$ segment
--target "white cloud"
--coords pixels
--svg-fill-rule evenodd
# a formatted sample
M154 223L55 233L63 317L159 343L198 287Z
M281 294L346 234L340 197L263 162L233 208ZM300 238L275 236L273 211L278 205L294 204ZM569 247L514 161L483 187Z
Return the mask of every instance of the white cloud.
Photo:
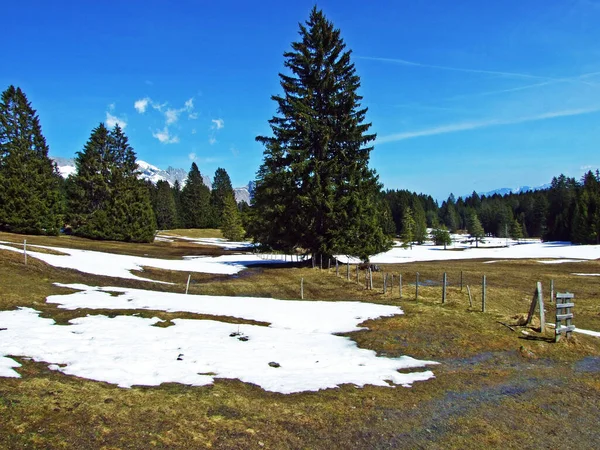
M231 151L234 157L238 157L239 155L239 150L236 149L238 148L232 147L231 146Z
M156 131L152 133L153 137L154 137L164 144L169 144L178 143L179 141L179 137L177 136L171 136L167 127L166 127L162 130L156 130Z
M573 116L592 113L600 111L600 107L595 107L591 108L586 108L565 110L553 111L531 116L527 116L518 118L500 119L491 119L479 121L463 122L439 126L432 128L393 134L376 138L376 144L382 144L414 138L448 133L489 127L493 126L517 124L527 122L543 120L562 117Z
M145 112L149 103L150 103L150 98L147 97L142 99L135 101L134 106L135 109L141 114Z
M196 128L192 129L191 134L193 135L197 133L196 129L194 129Z
M165 113L166 123L168 125L172 124L177 122L179 118L179 114L181 113L181 110L178 110L169 108Z
M108 105L109 112L110 110L111 112L115 110L115 103L112 103Z
M179 120L179 116L184 112L189 112L188 118L193 119L197 118L197 113L193 112L194 107L193 102L193 97L184 102L184 107L178 109L170 108L165 112L166 123L167 125L175 123Z
M110 112L106 112L106 121L105 121L108 128L112 128L116 125L119 125L122 129L126 129L127 123L125 120L112 115Z
M214 129L218 129L217 130L224 128L224 120L219 118L220 119L212 119L212 123L215 124L210 128Z
M214 136L210 136L208 141L210 145L215 145L213 144L217 143L217 141L215 137Z
M191 152L193 153L189 153L188 158L192 161L196 160L197 155L196 154L196 153Z
M162 104L157 103L153 102L152 101L151 105L153 109L157 110L162 112L162 109L167 106L168 103L166 102Z

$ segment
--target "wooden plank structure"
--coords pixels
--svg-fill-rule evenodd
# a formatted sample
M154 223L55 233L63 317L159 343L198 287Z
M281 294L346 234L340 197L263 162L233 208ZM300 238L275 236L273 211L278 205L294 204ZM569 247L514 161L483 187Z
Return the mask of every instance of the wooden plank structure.
M574 294L566 292L567 293L556 293L556 309L555 332L555 342L559 341L562 333L565 333L566 337L570 338L575 327L572 323L574 303ZM562 324L563 320L565 323L564 327Z
M525 322L526 326L531 324L536 307L539 303L540 327L540 332L544 333L545 327L545 318L544 305L542 291L542 283L537 281L536 288L532 301L526 323Z

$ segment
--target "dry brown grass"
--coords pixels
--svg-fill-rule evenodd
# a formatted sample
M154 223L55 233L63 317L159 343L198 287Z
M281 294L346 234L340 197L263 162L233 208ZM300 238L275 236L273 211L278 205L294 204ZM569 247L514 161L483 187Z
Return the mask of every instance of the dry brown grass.
M509 261L483 265L482 261L456 261L383 266L386 272L404 275L403 299L399 299L398 286L383 296L381 288L381 274L375 274L376 291L365 290L363 284L345 280L345 268L340 268L340 278L334 272L303 267L253 267L234 277L192 274L191 293L220 295L269 296L285 299L299 299L300 278L304 278L305 300L357 300L400 305L406 314L367 322L368 330L348 334L358 345L389 357L406 355L440 361L433 369L436 379L407 388L345 387L314 393L279 395L236 380L217 380L214 385L196 388L173 384L152 388L124 389L47 370L46 365L19 358L21 379L0 379L0 448L346 448L564 448L567 442L575 448L595 448L600 439L597 423L600 406L600 339L582 335L554 344L548 341L551 331L541 334L528 327L528 337L498 323L516 324L516 316L527 312L536 282L542 280L547 298L550 278L554 280L557 290L575 292L575 325L600 331L600 291L595 278L570 275L575 272L600 273L600 262L546 265L533 261ZM166 285L86 275L76 271L53 268L31 258L26 268L20 254L0 251L0 310L30 305L60 323L87 313L133 314L134 311L64 311L45 303L46 296L70 291L53 286L53 282L119 286L184 292L187 273L146 269L144 275L176 284ZM193 249L177 242L145 245L93 242L72 238L27 237L28 242L135 254L148 253L154 256L177 257ZM488 281L487 313L480 313L481 276L485 273ZM134 312L169 319L177 317L205 318L194 314L172 314L156 311ZM441 275L446 270L450 283L447 304L441 305ZM465 289L459 290L460 270L473 291L474 305L470 308ZM421 286L418 301L413 298L415 272L432 286ZM23 236L0 234L0 240L19 241ZM552 321L553 307L548 304L548 317Z

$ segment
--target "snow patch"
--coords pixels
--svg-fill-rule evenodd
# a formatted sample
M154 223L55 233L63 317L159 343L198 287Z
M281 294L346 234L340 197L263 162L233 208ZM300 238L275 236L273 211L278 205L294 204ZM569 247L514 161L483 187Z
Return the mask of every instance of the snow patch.
M28 256L41 260L55 267L72 269L89 274L153 282L157 281L132 274L131 271L141 271L143 267L151 267L159 269L176 271L232 275L238 273L249 265L262 264L273 264L286 263L282 260L265 260L259 255L225 255L217 257L197 256L191 256L178 260L172 260L107 253L94 251L45 246L36 246L30 245L28 249ZM30 249L35 247L48 249L64 253L59 255L36 252ZM0 249L22 253L21 249L1 244L11 244L0 240Z
M0 355L0 377L9 377L18 378L21 376L13 369L17 367L22 367L19 363L10 358Z
M386 386L396 385L409 386L414 382L428 380L434 376L431 371L401 373L397 370L417 368L436 363L432 361L422 361L406 356L395 358L378 357L374 351L359 348L349 338L322 332L309 332L305 325L288 328L281 328L273 324L269 327L253 325L240 325L209 320L173 319L174 325L166 328L152 326L161 321L157 318L148 319L132 316L119 316L111 318L101 315L88 316L71 320L68 326L57 326L52 319L41 318L38 311L27 307L14 311L0 311L0 327L7 327L0 342L0 355L26 355L37 361L49 363L51 369L67 374L110 383L126 388L136 385L154 386L167 382L176 382L196 386L211 384L215 378L231 378L258 385L266 390L285 394L331 388L344 384ZM338 323L336 317L330 316L331 324L325 328L339 330L354 329L363 318L356 318L350 327L347 322ZM380 305L360 304L366 308L379 309ZM92 290L92 295L98 296L99 292ZM298 324L305 324L307 320L299 320Z
M105 309L128 310L144 309L171 312L186 312L219 316L228 316L269 323L271 327L294 330L310 333L337 333L361 330L358 324L369 319L404 314L400 307L348 301L338 301L334 302L316 301L280 300L271 298L192 295L115 287L92 287L82 284L65 284L55 283L56 286L79 290L73 294L49 296L46 302L58 304L60 308L72 310L83 308L90 309ZM118 293L122 295L115 296L110 293Z

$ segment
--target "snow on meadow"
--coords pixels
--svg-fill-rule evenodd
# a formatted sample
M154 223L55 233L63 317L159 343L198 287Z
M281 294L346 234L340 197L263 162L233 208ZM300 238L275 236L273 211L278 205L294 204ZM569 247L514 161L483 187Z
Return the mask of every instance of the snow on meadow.
M71 285L80 292L51 297L47 300L66 308L85 308L124 309L129 304L130 309L201 312L209 314L240 317L271 323L267 326L228 323L215 320L175 319L169 327L156 327L161 319L119 315L111 319L99 314L71 320L68 326L57 326L53 320L40 317L39 312L25 307L14 311L0 311L0 365L0 376L19 376L12 368L19 365L6 355L24 356L50 364L49 368L68 374L128 387L135 385L152 386L167 382L175 382L197 386L210 384L217 378L229 378L255 384L266 390L285 394L331 388L344 384L388 386L410 386L413 382L427 380L433 377L432 371L397 372L438 363L403 356L398 358L378 357L374 351L360 348L349 338L333 334L360 329L359 324L367 319L403 313L396 307L355 302L292 302L284 300L183 295L131 289L90 287L83 285Z
M186 312L219 316L226 316L269 323L271 327L299 331L307 333L339 333L359 330L358 324L368 319L403 314L399 307L349 301L314 301L280 300L271 298L195 295L160 292L148 290L114 287L92 287L82 284L55 284L78 291L71 294L49 296L46 302L58 304L59 308L72 310L80 309L153 310L172 312Z
M155 281L131 272L143 271L142 267L149 267L175 271L233 275L251 265L262 264L285 264L291 257L284 255L272 255L244 253L214 257L204 256L190 256L177 260L115 254L95 251L46 246L37 246L29 245L28 256L36 258L56 267L73 269L90 274L145 281ZM600 245L572 245L566 242L543 242L532 240L528 240L501 247L508 242L504 239L487 238L477 249L473 244L458 240L445 251L442 246L428 245L414 245L412 249L405 249L397 245L387 252L371 256L371 262L377 264L391 264L424 261L474 259L549 259L540 263L576 262L600 258ZM251 245L247 243L227 243L221 239L190 239L194 241L211 242L226 247L230 245L236 249L242 244ZM21 249L8 245L12 243L0 241L0 249L22 253ZM36 247L61 253L54 254L31 251ZM341 255L337 257L342 264L348 261L347 257ZM348 258L352 264L361 262L355 258Z
M600 245L573 245L568 242L542 242L538 240L524 240L519 243L497 238L487 238L485 243L480 243L477 249L474 243L466 243L463 236L463 242L457 241L444 250L443 246L427 245L414 245L412 249L396 246L387 252L372 256L370 261L375 264L394 264L427 261L478 259L548 259L552 261L538 261L542 263L576 262L596 259L600 258ZM344 263L349 259L344 256L339 256L339 260ZM350 263L357 263L357 260L350 258Z
M55 267L73 269L89 274L145 281L156 281L131 273L131 271L142 271L142 267L147 267L191 273L195 272L202 273L234 275L250 265L261 264L278 264L286 262L280 259L270 259L260 255L252 254L223 255L218 257L196 256L185 257L179 260L175 260L126 255L58 247L28 245L28 256L41 260ZM0 241L0 249L17 252L21 252L24 250L7 245L12 243ZM54 254L32 251L32 248L39 248L51 250L61 254Z
M254 243L246 241L230 241L226 239L222 238L194 238L176 235L160 235L156 238L165 238L170 239L171 243L175 239L182 240L200 245L216 246L223 248L227 250L231 250L246 249L251 250L255 247Z

